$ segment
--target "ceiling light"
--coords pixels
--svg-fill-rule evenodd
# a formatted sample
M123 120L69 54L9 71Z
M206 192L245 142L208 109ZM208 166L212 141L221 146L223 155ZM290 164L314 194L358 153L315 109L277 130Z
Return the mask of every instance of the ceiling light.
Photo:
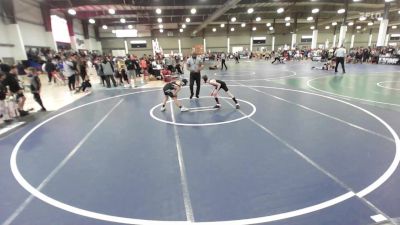
M235 22L236 21L236 17L232 17L231 20L231 22Z
M188 23L192 20L190 18L186 18L186 20L184 20Z
M77 14L76 10L72 9L68 9L68 13L71 15L76 15Z
M356 29L361 29L361 26L357 26Z
M326 28L327 30L330 29L330 26L325 26L325 30Z
M398 26L394 25L393 24L392 29L397 29L397 27Z
M111 8L108 10L109 14L113 14L112 15L116 13L115 9Z
M261 21L261 17L257 17L256 20L257 22Z
M120 21L122 23L126 23L126 19L125 18L121 18Z
M373 24L373 22L368 22L368 26L372 26Z
M107 31L108 27L107 25L103 25L102 27L105 31L106 29Z
M289 25L290 27L290 22L287 22L285 25L288 27Z
M271 26L271 23L267 23L266 26L269 27Z
M218 29L214 28L212 30L213 32L217 32L215 31Z
M284 12L284 8L280 8L278 9L277 10L278 15L279 14Z
M253 27L252 30L255 31L258 29L255 27Z
M269 30L271 30L271 31L275 29L271 26L270 28L269 26Z
M158 23L162 23L162 18L159 18L157 19Z
M164 30L162 29L158 30L161 32L159 33L163 33Z
M332 25L332 26L336 26L337 24L337 22L333 22Z
M346 10L344 9L340 9L336 12L339 14L341 14L345 13Z
M187 27L186 24L182 24L182 28L185 29Z
M161 29L163 29L164 28L162 24L160 24L159 27Z
M89 23L94 24L95 24L95 20L91 18L89 19Z
M349 22L348 25L349 26L353 26L355 24L353 22Z
M223 28L225 27L225 24L221 24L220 27Z
M181 29L178 30L182 33L183 31L182 27Z
M383 17L378 17L377 19L378 21L382 21L383 19Z
M129 30L130 29L133 29L133 25L128 25Z
M250 14L254 12L254 9L253 8L249 8L247 11L248 14Z
M364 16L362 16L358 19L361 21L365 21L366 19L366 17Z
M190 12L192 13L190 14L196 14L197 10L194 8L192 8Z
M319 12L319 9L317 8L313 9L312 8L312 13L315 14Z
M398 14L400 14L400 10L399 9Z
M157 8L156 11L157 14L161 14L162 12L163 11L159 8Z
M310 29L313 29L311 30L315 29L315 26L311 26Z
M232 27L230 30L231 30L232 32L236 30Z
M290 21L291 18L289 17L285 17L285 21Z
M392 2L394 0L385 0L385 2Z
M246 23L242 23L241 26L242 27L246 27Z
M311 21L315 18L312 17L307 17L307 21Z

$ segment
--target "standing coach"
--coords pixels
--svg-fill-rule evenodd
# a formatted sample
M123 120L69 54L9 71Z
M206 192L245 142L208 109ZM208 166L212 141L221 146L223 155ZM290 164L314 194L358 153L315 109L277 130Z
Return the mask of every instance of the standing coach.
M194 95L193 89L194 85L194 81L196 81L196 98L199 98L200 90L201 76L200 72L203 68L203 64L201 59L197 57L197 55L196 53L192 53L192 57L187 60L187 68L190 72L190 90L191 96L190 94L190 99L192 99Z

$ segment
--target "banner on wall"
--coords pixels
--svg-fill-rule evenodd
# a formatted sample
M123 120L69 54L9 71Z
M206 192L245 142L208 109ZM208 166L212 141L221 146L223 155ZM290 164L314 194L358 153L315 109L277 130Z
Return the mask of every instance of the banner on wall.
M54 39L55 42L67 43L71 43L71 39L70 38L68 29L67 22L65 19L60 17L56 15L52 15L51 18L51 22L52 32Z
M125 50L112 50L112 55L116 57L125 57L126 55L126 54Z

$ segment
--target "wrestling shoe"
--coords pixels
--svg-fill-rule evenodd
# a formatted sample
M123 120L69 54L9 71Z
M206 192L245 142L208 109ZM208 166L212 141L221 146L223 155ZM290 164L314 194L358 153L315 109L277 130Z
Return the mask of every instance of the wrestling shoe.
M164 112L166 109L166 107L164 106L161 107L161 112Z
M222 105L218 104L214 106L214 109L218 109L222 107L220 106Z
M189 111L189 109L184 107L181 107L180 110L181 112L185 112Z

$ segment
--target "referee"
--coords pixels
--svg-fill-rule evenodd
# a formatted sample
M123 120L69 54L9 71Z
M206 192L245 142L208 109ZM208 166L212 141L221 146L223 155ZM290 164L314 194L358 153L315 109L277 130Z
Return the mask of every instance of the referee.
M187 60L187 68L190 72L190 90L191 96L190 94L190 99L192 99L194 95L193 89L194 85L194 81L196 81L196 98L199 98L200 90L201 76L200 72L203 68L203 64L201 59L197 57L197 55L196 53L192 53L192 57Z
M336 50L335 54L336 58L336 62L335 73L339 72L338 71L337 68L338 70L339 62L342 66L342 70L344 74L345 73L344 60L346 56L346 50L343 46L343 45L338 49Z

